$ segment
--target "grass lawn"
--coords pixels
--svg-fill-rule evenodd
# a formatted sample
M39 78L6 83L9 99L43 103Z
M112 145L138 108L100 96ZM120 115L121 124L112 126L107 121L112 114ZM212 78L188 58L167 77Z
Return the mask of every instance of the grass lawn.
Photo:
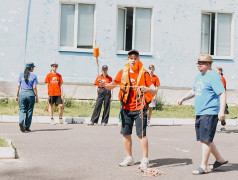
M185 105L181 106L175 105L168 105L161 103L157 106L157 110L153 110L152 118L195 118L194 111L194 106L190 105ZM95 101L85 101L77 102L71 99L65 99L64 102L64 116L73 117L91 117L92 114L95 106ZM18 115L19 113L19 108L18 103L13 100L5 99L0 99L0 115ZM47 111L48 107L48 102L44 101L42 101L36 104L35 105L34 112L34 116L47 116L49 115ZM111 102L110 117L117 117L119 116L120 104L118 101ZM238 106L230 106L229 109L230 114L229 114L225 117L228 119L237 119L238 117ZM57 111L57 107L55 107L55 112L58 112ZM103 111L103 109L102 108L101 115Z
M9 146L6 140L1 138L0 139L0 147L9 147Z

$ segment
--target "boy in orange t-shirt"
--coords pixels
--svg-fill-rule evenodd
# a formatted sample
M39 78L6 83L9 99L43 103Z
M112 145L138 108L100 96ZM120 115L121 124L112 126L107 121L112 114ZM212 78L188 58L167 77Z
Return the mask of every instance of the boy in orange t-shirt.
M136 129L136 133L138 137L143 157L139 166L139 168L146 168L149 166L148 153L148 140L146 135L147 117L147 106L141 103L143 102L139 101L138 93L143 93L146 100L150 100L157 92L152 82L148 72L143 68L143 64L140 62L139 53L137 50L130 50L128 53L128 63L124 66L123 70L119 71L116 77L112 83L101 83L104 87L110 90L114 88L120 84L121 86L119 93L119 98L123 104L122 103L122 108L121 112L122 122L121 133L123 136L124 146L126 153L127 157L118 165L122 167L134 165L134 161L132 155L132 140L131 135L134 122L135 120ZM141 114L143 110L143 117L142 119Z
M155 69L154 65L150 65L149 68L149 73L152 81L158 92L158 86L160 86L160 82L158 77L155 75L154 74ZM153 107L156 107L156 96L154 96L154 97L150 104L149 105L149 110L148 117L147 126L151 126L150 121L152 114Z
M62 85L63 83L62 76L58 73L56 72L58 67L58 65L54 60L51 65L51 72L46 76L45 83L47 83L48 94L49 108L49 112L51 119L51 124L55 125L53 117L53 106L54 104L58 106L59 112L59 120L60 124L63 124L62 115L63 117L63 95L62 97L63 91Z
M217 73L221 75L223 85L225 89L226 92L226 81L223 75L223 71L222 67L217 66L215 70L217 71ZM221 121L221 124L222 126L220 130L222 132L226 132L225 126L226 124L226 120L225 119ZM228 107L227 103L225 109L225 114L229 114Z
M103 103L104 107L103 114L102 118L101 123L102 126L106 126L108 123L110 110L111 94L111 90L107 90L107 89L100 85L100 82L108 83L112 82L112 78L108 75L108 67L107 65L103 65L102 68L102 74L97 77L94 84L97 85L97 93L98 95L96 100L96 104L91 118L91 122L87 125L93 125L98 123L99 118L102 106Z

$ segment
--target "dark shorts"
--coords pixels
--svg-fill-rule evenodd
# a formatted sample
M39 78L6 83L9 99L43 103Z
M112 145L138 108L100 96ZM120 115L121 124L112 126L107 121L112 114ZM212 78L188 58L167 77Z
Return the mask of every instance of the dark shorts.
M131 111L123 109L121 111L122 126L121 131L122 136L123 135L130 135L132 134L132 130L134 122L135 121L136 128L136 132L137 136L142 136L142 121L140 115L140 111ZM147 117L147 109L144 109L143 112L143 136L146 136Z
M218 115L197 115L196 118L195 127L197 139L197 141L209 142L213 142L213 138L214 138L218 121Z
M49 102L50 104L54 104L58 106L59 104L63 104L63 102L61 96L50 96Z

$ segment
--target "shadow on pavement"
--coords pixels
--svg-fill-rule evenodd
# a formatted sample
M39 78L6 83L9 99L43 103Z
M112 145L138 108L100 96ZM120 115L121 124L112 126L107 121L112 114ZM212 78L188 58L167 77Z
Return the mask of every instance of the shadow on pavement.
M169 126L167 127L172 126L183 126L178 124L170 125L160 125L154 124L149 127L151 127L156 126L154 127L159 126Z
M155 167L157 167L167 165L181 166L193 164L192 159L188 159L184 158L186 159L170 158L163 158L165 159L160 159L150 160L150 168ZM138 163L140 162L136 163L136 164L140 164Z
M227 133L238 133L238 130L227 130Z
M238 129L234 130L227 130L222 132L219 130L218 129L217 133L225 133L223 134L229 133L227 134L232 133L238 133Z
M34 130L31 130L31 132L44 131L58 131L67 130L71 130L73 128L67 128L63 129L40 129L36 130L38 129Z
M229 163L225 165L220 167L213 171L211 172L215 173L222 172L234 171L238 171L238 164L236 163L231 163L227 162Z

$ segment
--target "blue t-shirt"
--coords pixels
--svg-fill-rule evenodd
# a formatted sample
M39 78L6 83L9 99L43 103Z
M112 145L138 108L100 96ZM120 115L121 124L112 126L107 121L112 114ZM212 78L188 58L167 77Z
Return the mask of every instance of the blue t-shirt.
M216 115L219 113L220 105L219 95L225 91L222 81L221 77L216 71L212 70L204 74L201 73L197 75L193 89L195 92L195 111L196 115Z
M22 84L21 85L21 89L26 90L33 90L33 86L34 84L38 84L37 76L31 72L30 72L28 80L28 81L26 84L24 77L24 73L20 73L18 81L18 83Z

